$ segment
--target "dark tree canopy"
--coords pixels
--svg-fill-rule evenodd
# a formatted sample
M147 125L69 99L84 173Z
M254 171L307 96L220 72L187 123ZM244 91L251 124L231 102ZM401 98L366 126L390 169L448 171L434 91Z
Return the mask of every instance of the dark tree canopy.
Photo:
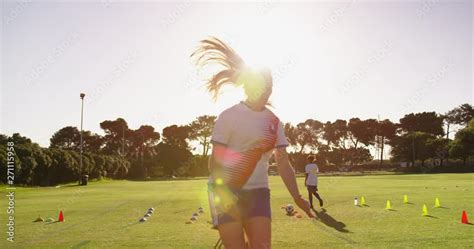
M408 132L423 132L437 136L440 135L444 135L443 124L443 117L442 117L434 112L425 112L421 113L413 113L405 115L404 117L400 119L400 127L403 131Z
M466 104L461 105L451 110L444 115L448 123L460 125L467 125L474 117L474 109L471 104L466 103Z

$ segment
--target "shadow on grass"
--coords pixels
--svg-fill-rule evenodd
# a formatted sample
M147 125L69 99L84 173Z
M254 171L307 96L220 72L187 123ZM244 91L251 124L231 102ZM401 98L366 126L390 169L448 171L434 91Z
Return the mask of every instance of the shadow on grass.
M397 210L393 209L386 209L386 210L394 212L397 212Z
M413 205L415 204L411 202L407 202L403 204Z
M81 241L81 242L77 244L72 246L71 248L73 249L80 248L84 246L85 246L91 242L90 240L84 240L86 241Z
M346 226L343 222L339 221L338 221L327 213L326 209L323 208L322 211L318 212L314 209L313 210L315 213L317 218L323 223L327 226L331 227L340 232L343 232L346 233L350 231L345 228Z
M430 215L425 215L422 217L426 217L435 219L439 219L440 218Z
M437 207L437 208L444 209L450 209L450 208L442 206L441 207Z
M57 223L61 223L58 221L53 221L51 222L46 222L46 225L56 224Z

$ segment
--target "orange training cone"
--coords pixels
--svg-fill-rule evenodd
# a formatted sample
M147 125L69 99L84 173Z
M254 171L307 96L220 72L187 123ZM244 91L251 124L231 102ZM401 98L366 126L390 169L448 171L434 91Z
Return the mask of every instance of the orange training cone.
M466 211L463 211L462 214L461 223L465 224L469 224Z
M59 222L63 222L64 220L64 216L62 210L61 210L59 214L58 221Z

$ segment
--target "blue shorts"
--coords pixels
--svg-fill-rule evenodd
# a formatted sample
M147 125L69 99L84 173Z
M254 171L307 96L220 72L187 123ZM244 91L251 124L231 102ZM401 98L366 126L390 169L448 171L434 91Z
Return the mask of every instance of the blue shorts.
M208 193L209 197L210 211L212 216L213 224L216 227L221 224L237 221L243 222L245 220L254 217L266 217L271 218L270 195L270 190L267 188L262 188L246 190L242 189L238 190L233 190L225 186L221 186L209 185Z

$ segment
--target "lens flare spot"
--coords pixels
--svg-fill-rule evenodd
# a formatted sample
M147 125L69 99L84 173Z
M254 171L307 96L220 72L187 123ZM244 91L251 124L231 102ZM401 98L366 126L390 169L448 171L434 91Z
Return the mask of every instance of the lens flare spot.
M214 198L214 202L217 204L218 204L222 201L221 200L219 196L215 196Z
M267 90L268 85L266 81L264 76L257 70L247 69L242 71L236 81L237 85L243 85L247 96L251 100L256 100L260 98Z
M218 185L222 185L223 183L223 182L222 178L217 178L216 181L217 186Z

